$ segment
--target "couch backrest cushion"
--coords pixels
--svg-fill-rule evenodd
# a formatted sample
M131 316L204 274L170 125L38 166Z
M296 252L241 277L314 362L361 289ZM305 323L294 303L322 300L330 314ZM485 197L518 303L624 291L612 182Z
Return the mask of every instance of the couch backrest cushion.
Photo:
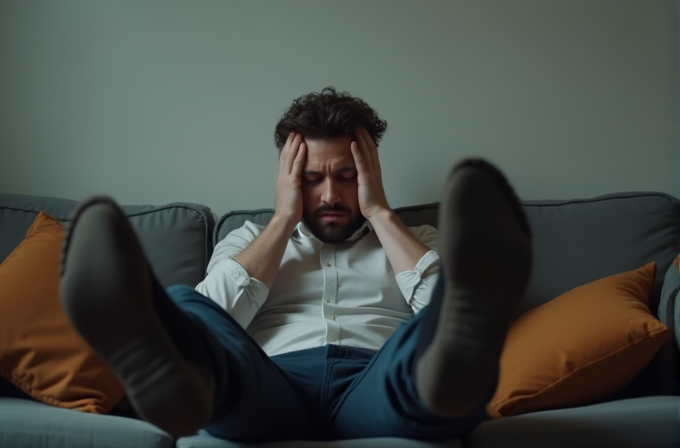
M576 287L604 277L639 268L652 261L656 261L658 270L649 306L656 315L659 302L660 287L666 271L674 258L680 251L680 200L669 195L655 192L632 192L601 196L589 199L534 201L523 202L534 236L534 269L526 297L518 314L546 302ZM247 220L264 225L268 223L273 213L272 209L249 210L227 213L219 219L215 230L214 243L220 241L232 230L241 226ZM426 224L437 226L438 203L398 208L395 210L406 225L415 226ZM498 259L490 260L489 273L491 280L495 269L503 269L500 253Z
M680 201L666 194L637 192L602 196L583 200L540 202L526 202L525 207L535 235L535 264L529 291L524 307L529 308L540 304L577 286L611 275L638 268L652 261L656 261L657 269L654 285L648 306L656 315L659 302L660 290L667 270L680 249Z
M122 206L123 210L137 233L154 270L163 285L181 283L193 286L203 280L212 249L212 236L214 228L214 217L208 207L199 204L185 203L173 203L159 206L144 205ZM42 209L63 223L68 223L77 201L56 198L9 194L0 194L0 260L4 260L15 247L22 241L35 218Z

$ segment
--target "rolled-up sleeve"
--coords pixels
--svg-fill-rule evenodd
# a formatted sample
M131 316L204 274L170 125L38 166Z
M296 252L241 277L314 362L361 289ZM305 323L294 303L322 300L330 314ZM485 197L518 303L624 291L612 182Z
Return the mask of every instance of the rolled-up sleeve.
M439 273L439 257L437 253L438 233L434 227L430 226L422 226L408 229L424 244L431 249L420 258L413 270L402 272L396 275L396 280L399 287L407 302L415 313L419 312L423 307L429 303L431 295L437 281Z
M195 287L196 290L212 300L226 311L244 328L248 326L266 299L269 292L268 288L260 281L250 276L246 270L233 258L244 250L260 232L261 227L247 221L242 227L233 231L217 244L212 257L208 265L207 274L204 280Z

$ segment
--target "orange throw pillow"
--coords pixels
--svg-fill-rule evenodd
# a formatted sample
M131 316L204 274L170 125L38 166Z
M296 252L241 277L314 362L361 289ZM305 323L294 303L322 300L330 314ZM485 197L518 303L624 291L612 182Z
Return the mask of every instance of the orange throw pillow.
M641 268L607 277L573 289L548 302L525 313L512 324L506 339L500 362L499 382L495 395L487 406L487 413L493 418L516 415L529 412L589 404L609 398L624 388L652 359L662 344L670 335L669 329L653 316L646 306L655 275L655 263L650 263Z
M44 212L40 212L23 240L0 266L0 375L36 399L54 406L101 414L109 411L120 401L124 394L123 388L113 374L71 326L62 309L59 297L59 259L64 230L59 222Z

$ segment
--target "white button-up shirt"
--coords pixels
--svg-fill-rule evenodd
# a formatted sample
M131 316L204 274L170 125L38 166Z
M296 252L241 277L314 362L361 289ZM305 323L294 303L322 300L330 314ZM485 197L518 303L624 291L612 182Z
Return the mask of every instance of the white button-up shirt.
M275 280L270 290L260 281L249 276L245 269L232 258L242 252L265 228L248 221L242 227L231 232L216 246L208 266L207 277L195 288L223 308L239 323L269 356L331 344L378 350L401 323L405 322L428 303L438 275L437 230L431 226L412 227L408 229L430 249L418 262L413 270L395 274L380 241L368 222L349 239L339 244L322 243L301 222L290 238Z

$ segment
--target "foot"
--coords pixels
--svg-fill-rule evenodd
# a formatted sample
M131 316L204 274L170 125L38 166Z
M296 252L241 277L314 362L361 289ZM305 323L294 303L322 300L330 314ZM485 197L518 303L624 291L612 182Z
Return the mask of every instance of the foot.
M440 307L435 330L431 340L417 360L415 365L416 387L422 401L432 412L445 417L456 418L464 416L484 403L495 385L499 359L507 331L526 288L531 271L532 255L530 230L521 205L504 176L495 167L481 160L471 159L462 162L453 169L447 181L439 211L440 257L445 288L441 301L429 305Z
M213 402L213 375L205 368L188 362L179 352L158 316L154 304L152 273L135 234L124 215L112 200L98 196L83 203L76 211L69 230L64 240L61 267L61 298L64 310L74 327L109 366L121 382L133 407L140 417L177 437L192 434L209 423Z

